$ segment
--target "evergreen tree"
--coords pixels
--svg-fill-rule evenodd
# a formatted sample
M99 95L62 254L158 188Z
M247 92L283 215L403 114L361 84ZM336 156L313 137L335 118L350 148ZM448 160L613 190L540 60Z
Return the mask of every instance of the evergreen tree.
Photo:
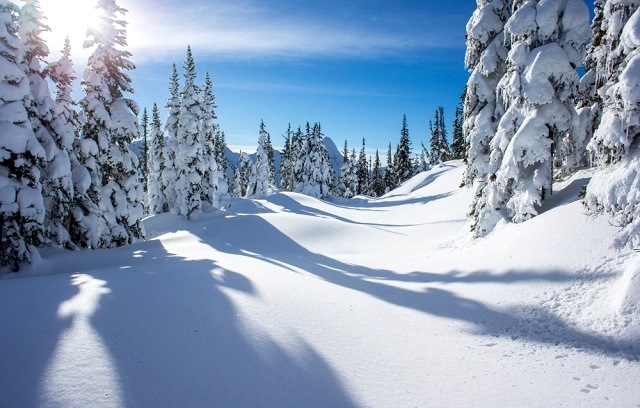
M219 179L218 191L221 196L225 196L228 192L228 187L230 183L228 172L229 166L229 161L227 155L227 148L226 139L224 131L220 131L219 128L216 133L215 140L215 152L216 162L218 165L218 171L222 176L222 180Z
M368 194L369 190L369 176L368 163L365 151L365 138L363 138L362 146L358 160L357 164L357 168L358 186L357 194Z
M291 125L289 124L286 132L283 136L285 141L282 153L282 158L280 170L280 187L285 190L291 191L293 188L293 176L294 156L292 146L292 134Z
M434 121L429 123L429 127L431 135L430 138L430 164L435 165L440 164L447 160L449 156L449 147L446 135L446 128L444 118L444 110L441 105L435 112Z
M394 189L397 185L395 179L395 170L393 164L392 156L391 151L391 143L389 143L387 155L387 161L384 176L385 193L386 193Z
M45 207L49 213L46 218L49 224L47 228L50 240L57 245L64 245L68 247L75 247L75 240L72 232L75 226L73 222L73 214L78 211L79 204L88 198L78 195L77 179L73 175L81 172L75 150L74 145L78 139L79 117L74 107L76 104L72 97L72 85L76 78L71 59L70 40L66 38L60 59L48 65L43 72L56 86L56 95L51 126L59 152L51 165L51 169L59 169L58 177L49 176L44 182Z
M465 159L466 155L465 143L462 124L463 124L462 117L463 112L462 108L459 106L456 107L454 119L452 128L453 128L452 142L451 147L451 159Z
M575 126L579 119L574 104L577 92L578 76L576 69L582 63L590 29L588 9L582 0L529 1L514 5L514 12L505 25L506 38L509 50L507 71L498 84L498 104L506 109L500 120L496 133L491 142L491 153L489 167L492 171L490 182L484 186L474 227L476 235L481 235L491 230L497 221L504 217L515 222L522 222L536 215L542 202L551 192L554 173L565 175L573 169L581 155L582 135ZM570 20L562 17L571 14Z
M139 176L145 192L147 192L147 186L146 182L148 175L148 166L149 146L148 142L149 134L149 122L148 113L146 107L142 110L142 115L140 123L142 139L142 149L140 153L139 166Z
M128 148L129 144L140 135L137 118L138 108L134 101L125 97L125 93L133 93L130 77L124 71L135 69L134 63L129 62L130 52L117 48L126 46L126 22L121 18L127 11L117 6L115 0L99 0L97 7L101 13L99 25L88 30L84 48L95 48L88 60L82 83L85 97L80 102L83 110L84 120L83 130L84 138L92 139L98 146L98 162L101 172L101 194L100 207L103 211L106 228L100 232L99 246L108 247L124 245L144 236L141 220L144 212L142 207L143 189L137 174L138 164L137 158ZM95 228L91 224L85 228Z
M202 178L202 192L201 199L213 206L217 208L219 200L219 194L218 187L224 182L224 178L216 161L216 135L218 131L218 127L214 121L217 117L215 111L216 106L213 91L213 85L209 74L207 71L205 78L203 93L202 110L202 121L201 125L203 165L204 170Z
M176 206L177 198L176 184L178 177L177 157L179 153L178 137L180 108L180 91L179 76L175 64L173 64L170 78L169 89L170 95L166 107L169 111L165 126L165 134L167 138L164 154L164 160L165 166L162 174L163 190L167 203L168 208L171 210Z
M506 71L507 50L505 43L504 26L510 16L512 0L476 0L477 7L466 26L467 47L465 57L466 68L471 72L466 88L463 113L463 130L467 149L465 161L467 165L462 184L471 187L477 180L476 199L480 196L488 181L489 169L490 142L495 134L499 120L504 112L503 107L497 103L496 94L498 83ZM477 219L478 203L475 199L471 207L472 218Z
M297 183L293 191L321 199L327 197L333 186L333 170L325 147L321 130L320 124L316 123L311 133L307 123L307 134L304 139L302 147L295 167Z
M347 198L351 198L357 194L358 194L358 176L357 172L358 168L358 163L356 159L355 149L352 150L351 156L349 156L347 148L347 142L345 141L343 153L343 161L338 178L337 193L341 196Z
M238 161L236 169L234 171L234 181L233 196L240 198L245 197L248 195L250 187L250 183L252 175L252 164L251 160L247 154L243 152L240 152Z
M266 134L265 149L268 158L269 174L269 178L270 176L269 182L272 187L276 187L276 176L277 172L276 171L275 160L274 149L271 140L270 134L267 132Z
M606 212L612 217L614 224L623 228L616 238L616 245L628 245L635 247L640 244L640 205L637 198L640 194L640 152L638 145L640 138L640 92L638 88L638 79L640 75L640 4L636 2L624 2L607 0L598 4L595 25L597 35L590 49L590 60L595 71L594 92L594 102L601 114L600 122L588 147L594 154L599 168L588 184L585 202L590 211L599 213Z
M44 209L39 167L44 164L45 152L36 138L23 102L30 92L29 80L18 64L18 52L20 45L17 34L18 28L17 21L19 13L18 7L10 1L0 0L0 62L2 69L0 76L0 139L0 189L2 193L2 201L0 205L0 253L2 265L9 265L14 271L18 271L20 262L30 262L37 254L36 246L42 242L43 238Z
M201 121L204 115L203 106L199 88L195 84L196 73L195 64L190 46L187 49L187 54L184 65L184 83L180 98L179 126L177 136L179 153L176 157L177 171L176 191L177 195L176 203L173 211L188 218L202 209L202 184L205 171L205 164L203 158L201 126Z
M165 144L159 112L157 105L154 103L152 111L152 115L150 137L150 146L148 160L148 164L149 170L147 176L147 207L150 214L159 214L168 211L168 206L163 189L164 184L162 178L165 167L164 156Z
M269 137L265 127L264 121L261 121L260 126L258 145L256 153L255 176L255 185L254 190L249 193L252 196L260 198L268 195L272 186L271 181L273 177L271 174L271 168L268 153L268 146L267 141Z
M49 51L41 36L42 32L51 31L44 23L39 0L27 0L20 12L19 34L21 41L19 52L20 64L29 81L30 91L23 100L35 135L45 151L45 161L39 166L46 209L44 223L46 240L54 245L72 247L68 230L70 220L69 216L73 197L73 184L71 175L70 146L67 134L57 134L66 130L58 128L54 110L55 106L41 63L48 57Z
M400 141L398 145L394 164L395 176L395 183L398 185L404 182L413 176L413 167L411 161L411 142L409 138L409 131L408 129L406 115L403 115L401 133Z
M385 184L379 154L376 148L375 161L373 162L371 186L371 195L375 197L379 197L385 194Z

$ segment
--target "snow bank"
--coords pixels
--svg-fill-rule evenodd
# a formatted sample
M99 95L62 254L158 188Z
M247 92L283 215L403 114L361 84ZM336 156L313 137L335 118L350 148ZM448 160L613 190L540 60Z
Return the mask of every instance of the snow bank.
M640 344L640 256L634 256L628 263L624 272L614 288L612 299L612 310L614 317L622 328L618 337L622 340L630 341L636 344Z

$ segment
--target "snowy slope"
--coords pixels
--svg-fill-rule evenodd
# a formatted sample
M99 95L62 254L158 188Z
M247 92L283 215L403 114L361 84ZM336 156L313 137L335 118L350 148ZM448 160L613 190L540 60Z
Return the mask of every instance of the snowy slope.
M502 225L486 239L472 241L463 233L471 191L458 188L464 166L452 161L415 177L381 199L332 199L329 203L292 193L275 194L264 200L234 200L228 210L205 214L199 220L189 222L165 213L145 220L149 240L125 248L77 253L48 250L39 263L18 275L6 275L0 282L0 406L316 407L505 406L633 406L639 402L640 338L638 305L638 254L612 252L609 245L616 230L604 219L584 216L577 194L590 175L580 174L558 187L541 215L520 225Z

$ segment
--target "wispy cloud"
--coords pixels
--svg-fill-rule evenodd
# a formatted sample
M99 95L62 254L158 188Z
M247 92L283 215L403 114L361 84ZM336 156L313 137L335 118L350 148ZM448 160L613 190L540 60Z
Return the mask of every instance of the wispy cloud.
M415 21L403 24L395 24L391 22L340 15L334 18L330 15L316 16L307 14L287 13L280 9L266 6L267 2L262 3L247 1L224 2L218 1L168 2L145 0L121 0L122 5L131 11L126 18L129 22L128 33L129 44L137 59L164 59L183 54L188 43L199 53L220 57L239 58L336 57L368 58L436 47L451 45L451 38L434 26L430 33L428 21L423 22L424 27L416 27ZM431 16L435 23L438 16Z

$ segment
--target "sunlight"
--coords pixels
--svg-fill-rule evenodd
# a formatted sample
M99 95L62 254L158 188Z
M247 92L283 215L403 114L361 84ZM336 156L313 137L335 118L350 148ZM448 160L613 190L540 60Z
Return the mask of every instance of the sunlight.
M99 21L99 12L95 7L98 1L84 0L41 0L41 6L42 12L46 18L45 23L51 28L51 32L45 33L45 38L52 54L57 55L57 51L62 48L65 37L69 36L74 54L78 53L82 49L82 45L85 39L86 32L89 27L95 27Z

